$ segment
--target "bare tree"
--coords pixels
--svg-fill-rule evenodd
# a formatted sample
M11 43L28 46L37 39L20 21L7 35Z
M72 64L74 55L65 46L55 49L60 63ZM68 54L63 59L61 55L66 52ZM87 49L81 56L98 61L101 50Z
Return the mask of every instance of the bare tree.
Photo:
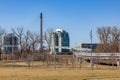
M116 60L115 55L115 53L119 52L119 43L120 33L120 29L118 27L114 26L112 27L101 27L97 28L97 31L101 44L97 46L96 52L107 52L111 53L110 59L110 61L111 59L110 64L112 64L113 67L116 61L115 58Z
M117 55L115 53L111 53L109 59L110 59L110 63L108 64L111 64L114 69L114 66L117 62L117 60L115 56Z
M29 32L29 36L30 40L29 38L30 42L30 43L32 47L33 52L34 51L36 46L38 45L36 43L40 42L39 41L39 34L37 34Z
M23 44L22 46L22 41L23 37L22 39L23 33L23 27L18 27L16 30L12 28L12 30L17 36L19 38L20 50L19 56L21 60L22 54L23 49L22 51Z
M37 44L37 43L39 40L39 34L34 34L36 33L29 32L29 35L30 45L32 48L32 58L31 56L32 61L32 65L33 65L34 55L35 55L35 51Z
M54 29L50 28L49 29L48 28L44 34L44 38L46 42L48 47L48 51L50 51L51 40L52 32L53 34L53 30Z
M1 61L1 57L2 51L1 51L3 38L2 39L4 32L5 34L5 28L4 30L1 26L0 29L0 59Z
M72 56L72 60L71 61L73 69L75 68L75 59L76 57L74 53Z
M27 51L27 50L29 46L29 29L24 36L24 38L23 45L25 50Z
M32 54L31 49L31 44L29 40L30 40L29 34L30 36L30 32L31 31L27 30L23 37L24 38L22 42L22 43L24 50L23 49L24 53L22 56L22 58L26 60L27 63L29 68L30 68L31 64L31 58Z
M110 38L111 32L111 27L98 27L97 30L98 35L101 43L108 43Z
M81 69L82 68L83 58L82 57L78 58L79 60L79 68Z
M113 26L111 31L112 37L113 42L115 40L119 40L120 34L120 29L118 27L114 26L114 28Z
M27 55L28 55L30 51L30 47L29 36L29 30L26 30L28 31L24 34L23 38L24 38L22 42L22 43L24 50L23 49L24 53L23 55L22 53L22 58L27 59Z
M112 52L119 52L119 44L118 46L119 42L120 34L120 29L118 27L114 26L115 27L112 27L111 33L112 37L111 42L111 48Z
M120 29L118 27L114 26L112 27L101 27L97 28L97 32L101 43L97 48L98 53L100 49L102 52L110 52L115 53L113 52L118 52L119 50L118 42L120 37Z
M99 46L103 46L101 48L103 49L100 49L104 52L109 52L109 48L108 50L109 46L109 43L111 39L111 27L101 27L97 28L97 31L101 44L104 44Z
M44 39L47 44L48 48L48 52L45 54L46 58L46 63L48 69L48 59L49 57L47 53L50 53L50 48L51 42L51 38L53 31L52 27L51 29L50 27L49 30L48 28L44 34Z

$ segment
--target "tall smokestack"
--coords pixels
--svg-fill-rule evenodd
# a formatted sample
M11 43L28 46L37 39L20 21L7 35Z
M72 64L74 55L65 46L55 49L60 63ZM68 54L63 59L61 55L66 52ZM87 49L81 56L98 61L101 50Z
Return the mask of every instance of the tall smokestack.
M41 40L40 45L40 49L42 52L43 44L43 37L42 34L43 36L42 24L42 20L43 16L42 18L42 13L40 13L40 42Z

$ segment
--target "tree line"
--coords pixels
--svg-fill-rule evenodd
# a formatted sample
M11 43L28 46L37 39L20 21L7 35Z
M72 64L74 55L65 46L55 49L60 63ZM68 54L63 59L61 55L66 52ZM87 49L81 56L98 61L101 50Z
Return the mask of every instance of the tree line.
M35 53L35 52L40 45L41 41L40 43L40 35L39 33L35 33L28 30L25 32L23 27L18 27L16 28L11 28L12 32L13 33L18 37L19 41L18 44L19 42L20 49L16 51L15 50L16 54L14 55L18 56L15 58L20 59L21 59L25 57L26 56L28 55L25 55L31 52L31 54L34 53ZM97 34L100 41L100 43L97 47L95 51L98 52L119 52L119 48L120 32L120 28L119 28L115 26L111 27L103 26L102 27L98 27L96 31L97 31ZM43 35L43 40L44 38L43 43L45 43L47 47L48 48L46 48L49 53L50 50L51 38L53 31L53 30L54 29L50 28L46 30ZM0 58L2 53L3 40L3 36L7 35L8 34L6 30L1 27L0 28ZM45 48L45 46L42 47Z
M47 47L43 46L43 50L42 53L38 47L39 47L41 42L40 38L40 34L39 33L35 33L28 30L26 31L25 32L23 27L18 27L16 28L11 28L12 33L13 33L18 37L19 41L18 43L20 47L18 50L14 50L14 55L11 55L11 53L8 57L11 61L11 57L13 58L14 56L14 60L23 60L27 62L28 66L29 67L30 67L32 62L35 60L42 60L44 62L45 60L47 64L47 68L49 63L50 64L54 62L54 58L56 60L58 60L59 64L63 63L63 61L65 61L67 65L67 63L68 59L66 57L66 60L61 60L64 59L64 56L56 55L61 57L54 57L54 55L47 54L50 52L51 38L53 31L53 29L51 28L47 29L43 35L43 43L46 44ZM95 51L98 52L102 52L106 53L110 52L114 53L119 52L119 48L120 34L120 28L116 27L117 26L109 27L104 26L102 27L98 27L96 31L99 39L100 40L100 44L97 47ZM3 54L3 56L1 56L2 54L3 38L3 36L6 36L8 34L6 30L1 27L0 28L0 59L5 57L6 58ZM71 61L73 68L74 66L74 56L73 54L73 59ZM81 61L80 64L81 66Z
M14 33L15 35L16 37L17 35L19 48L18 50L14 50L14 55L16 59L22 59L26 57L26 56L31 57L29 56L33 57L32 54L36 52L36 50L40 53L39 49L41 41L40 40L40 34L38 33L31 32L30 30L24 31L24 28L22 27L19 27L15 28L11 28L11 33ZM50 38L53 31L51 28L49 29L47 29L44 34L43 37L43 43L47 44L45 45L48 46L47 51L50 50L50 41L51 43ZM1 58L1 54L3 53L2 49L3 43L3 37L7 35L8 34L10 33L7 33L6 29L3 29L1 26L0 28L0 60ZM44 48L43 51L45 48L45 46L41 47Z
M120 28L115 26L111 27L107 26L109 27L104 26L102 27L98 27L97 30L97 34L100 41L100 44L97 46L96 51L97 52L106 52L104 53L110 52L114 53L119 52L119 48L120 34Z

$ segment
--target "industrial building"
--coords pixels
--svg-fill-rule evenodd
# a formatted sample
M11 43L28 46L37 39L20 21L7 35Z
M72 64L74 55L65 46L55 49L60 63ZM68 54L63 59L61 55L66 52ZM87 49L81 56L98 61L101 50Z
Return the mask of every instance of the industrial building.
M56 29L56 30L57 31L52 33L51 42L51 50L52 52L61 53L68 53L71 51L69 49L61 48L64 47L69 47L70 45L70 40L68 32L67 32L64 30L60 29ZM58 48L55 48L55 46L58 46Z
M11 34L8 34L4 36L4 40L3 45L5 46L3 46L5 53L12 53L12 46L15 50L18 49L18 39L13 33L9 33Z
M80 46L80 48L84 48L91 49L92 47L92 50L95 50L99 44L97 43L91 43L93 44L89 43L81 43Z

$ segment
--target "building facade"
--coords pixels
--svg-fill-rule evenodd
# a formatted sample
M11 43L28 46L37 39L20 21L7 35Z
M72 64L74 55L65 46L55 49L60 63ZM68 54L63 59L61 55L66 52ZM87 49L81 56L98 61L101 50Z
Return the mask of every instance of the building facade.
M64 47L69 47L70 45L70 41L68 32L67 32L64 30L60 29L56 29L56 30L57 31L52 33L51 42L51 50L52 52L63 53L68 53L71 51L69 49L61 48ZM55 48L56 45L58 48Z
M81 43L80 46L80 48L84 48L91 49L92 47L92 50L95 50L99 44L95 43L90 44L92 43Z
M5 53L12 53L12 48L13 46L16 51L18 48L18 38L12 33L10 34L9 34L5 36L4 37L4 43L3 41L4 49Z

